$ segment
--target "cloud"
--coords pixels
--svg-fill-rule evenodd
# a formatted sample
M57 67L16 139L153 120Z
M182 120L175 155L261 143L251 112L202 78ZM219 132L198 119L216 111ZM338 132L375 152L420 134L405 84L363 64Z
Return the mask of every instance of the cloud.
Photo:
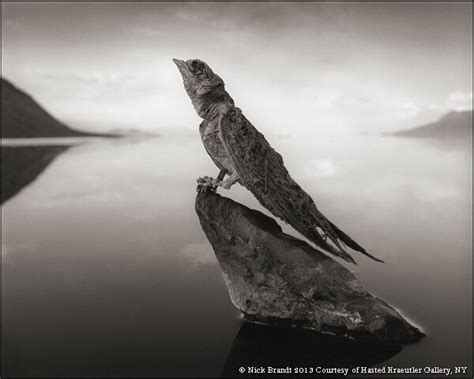
M393 105L398 111L398 117L402 118L403 119L407 119L415 117L420 113L420 107L415 104L414 102L410 101L404 101L402 102L397 102L393 103Z
M448 109L459 111L469 110L472 109L472 92L455 91L448 96L446 103Z
M131 33L142 37L155 37L161 35L162 33L160 30L153 27L145 26L135 26L130 29Z
M306 166L305 172L308 177L315 178L327 178L337 175L337 170L334 161L328 158L323 158L321 159L316 159Z
M440 111L444 113L451 111L459 111L472 110L472 92L466 92L458 90L449 94L445 99L445 100L438 103L433 103L428 105L427 109L433 111Z
M320 108L331 108L335 105L337 98L338 100L339 95L338 91L334 89L323 89L317 92L316 96L315 105Z
M329 159L322 159L318 160L314 160L313 164L315 171L316 177L321 177L319 178L335 176L336 172L336 168L333 161Z
M216 263L216 259L211 247L208 243L193 243L185 246L184 248L180 250L179 255L184 258L189 260L193 263L199 265L210 265Z
M21 73L23 80L15 84L26 90L42 105L50 112L62 120L72 120L82 123L85 129L100 130L106 130L116 125L128 125L145 129L155 129L158 123L156 119L161 115L162 119L161 124L168 125L175 115L169 111L169 99L173 97L167 89L171 86L165 81L171 81L170 75L158 76L154 70L131 70L121 69L72 71L67 68L55 71L44 68L33 68L23 67ZM175 92L181 91L180 87L176 86ZM24 85L24 81L31 84ZM185 99L183 95L183 101L186 106Z
M149 130L179 125L192 127L200 122L185 93L177 70L170 59L199 57L208 62L225 81L229 92L248 117L262 132L322 134L349 134L360 130L400 128L425 114L467 107L464 93L453 93L448 101L445 96L454 89L463 89L470 76L471 60L456 58L471 50L471 40L466 28L471 22L462 4L455 13L457 22L445 17L441 7L433 19L423 16L426 4L415 8L400 5L395 13L391 6L371 8L352 4L280 3L271 4L241 3L143 3L138 6L116 3L112 13L109 6L93 4L61 8L61 18L55 17L57 5L40 5L33 11L12 3L7 5L3 71L4 75L30 93L58 118L90 124L90 130L106 130L98 125L122 123ZM10 31L17 19L23 24L18 31ZM403 38L399 31L400 25L411 38ZM448 41L443 52L439 50L440 41ZM440 103L439 108L429 108L430 103Z
M25 69L23 74L33 75L51 83L55 85L66 83L70 85L84 84L98 86L102 87L114 85L127 86L133 86L145 82L150 79L149 75L137 72L131 73L126 73L118 71L109 70L97 70L85 71L87 70L73 72L71 71L53 71L45 69Z

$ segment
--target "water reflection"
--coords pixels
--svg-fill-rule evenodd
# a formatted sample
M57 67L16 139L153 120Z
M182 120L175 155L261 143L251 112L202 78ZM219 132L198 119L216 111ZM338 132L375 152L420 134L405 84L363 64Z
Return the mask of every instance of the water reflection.
M2 146L1 150L2 164L2 191L1 202L2 204L14 196L25 187L34 181L57 156L69 148L69 146Z
M110 140L77 144L62 154L27 188L2 206L2 304L3 372L5 376L172 376L219 377L241 323L237 311L230 301L220 269L194 212L196 176L217 174L216 168L205 152L197 134L189 139L168 137L138 141ZM386 261L385 266L362 259L351 269L367 289L403 311L405 315L427 329L429 336L421 343L404 347L400 353L391 356L382 364L403 367L426 365L445 367L468 365L471 359L471 198L470 151L439 149L428 144L405 139L364 137L347 139L274 138L268 137L282 155L292 174L320 205L322 211ZM239 185L225 195L249 207L264 211L250 193ZM309 342L310 350L319 351L311 357L311 362L324 354ZM254 342L270 350L268 343ZM294 232L281 223L285 232Z
M233 342L220 377L241 377L242 375L239 371L239 367L288 367L292 368L299 367L307 368L312 367L329 367L350 368L360 366L368 367L384 361L400 352L403 348L398 345L381 345L360 343L339 338L319 334L309 330L267 326L260 325L244 322ZM261 373L254 376L262 377ZM308 376L314 377L314 373Z

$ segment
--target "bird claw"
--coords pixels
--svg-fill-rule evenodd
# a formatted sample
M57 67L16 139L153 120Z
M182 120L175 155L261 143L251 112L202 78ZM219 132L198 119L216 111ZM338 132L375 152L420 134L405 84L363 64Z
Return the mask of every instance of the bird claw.
M217 188L217 180L207 176L196 179L198 180L197 181L197 192L202 193L206 193L215 192Z
M232 184L232 183L225 181L223 181L221 185L222 187L223 188L227 190L229 190L231 188Z

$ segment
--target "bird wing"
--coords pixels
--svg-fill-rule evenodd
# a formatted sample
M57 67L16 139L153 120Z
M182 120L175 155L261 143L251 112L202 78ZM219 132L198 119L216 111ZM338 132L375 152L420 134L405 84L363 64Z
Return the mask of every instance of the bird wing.
M220 138L233 162L241 183L252 192L259 202L272 213L286 222L307 238L323 249L351 263L356 263L345 249L343 244L368 256L375 260L380 261L368 253L358 244L325 217L318 209L310 196L292 179L285 166L281 155L273 149L264 137L245 117L238 108L234 108L225 114L220 114Z
M221 170L224 169L224 166L217 160L209 149L206 143L203 143L205 149L208 154L217 167ZM200 125L200 129L201 137L202 139L202 134L201 130L203 130L205 129L207 125L207 121L205 119Z

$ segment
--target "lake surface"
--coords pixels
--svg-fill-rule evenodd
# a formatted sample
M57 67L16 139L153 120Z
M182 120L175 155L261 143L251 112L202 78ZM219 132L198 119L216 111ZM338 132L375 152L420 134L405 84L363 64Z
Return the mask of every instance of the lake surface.
M3 375L8 376L212 376L228 374L253 352L276 354L297 345L308 366L351 363L331 362L322 352L333 351L336 356L341 346L324 338L301 336L295 331L280 331L262 326L248 326L231 303L214 254L199 224L194 208L196 177L205 175L216 176L217 171L196 135L182 138L126 139L100 140L77 143L60 153L35 180L3 204L2 266L3 282ZM358 266L347 265L370 291L399 309L411 320L422 327L428 336L419 343L396 348L368 357L354 357L352 364L363 363L377 367L471 366L472 305L471 232L471 146L448 146L425 141L384 137L346 137L281 138L269 136L271 144L281 152L292 175L313 198L323 213L386 264L376 263L354 252ZM218 191L255 209L263 210L246 190L237 185L229 191ZM285 225L284 230L297 236Z

